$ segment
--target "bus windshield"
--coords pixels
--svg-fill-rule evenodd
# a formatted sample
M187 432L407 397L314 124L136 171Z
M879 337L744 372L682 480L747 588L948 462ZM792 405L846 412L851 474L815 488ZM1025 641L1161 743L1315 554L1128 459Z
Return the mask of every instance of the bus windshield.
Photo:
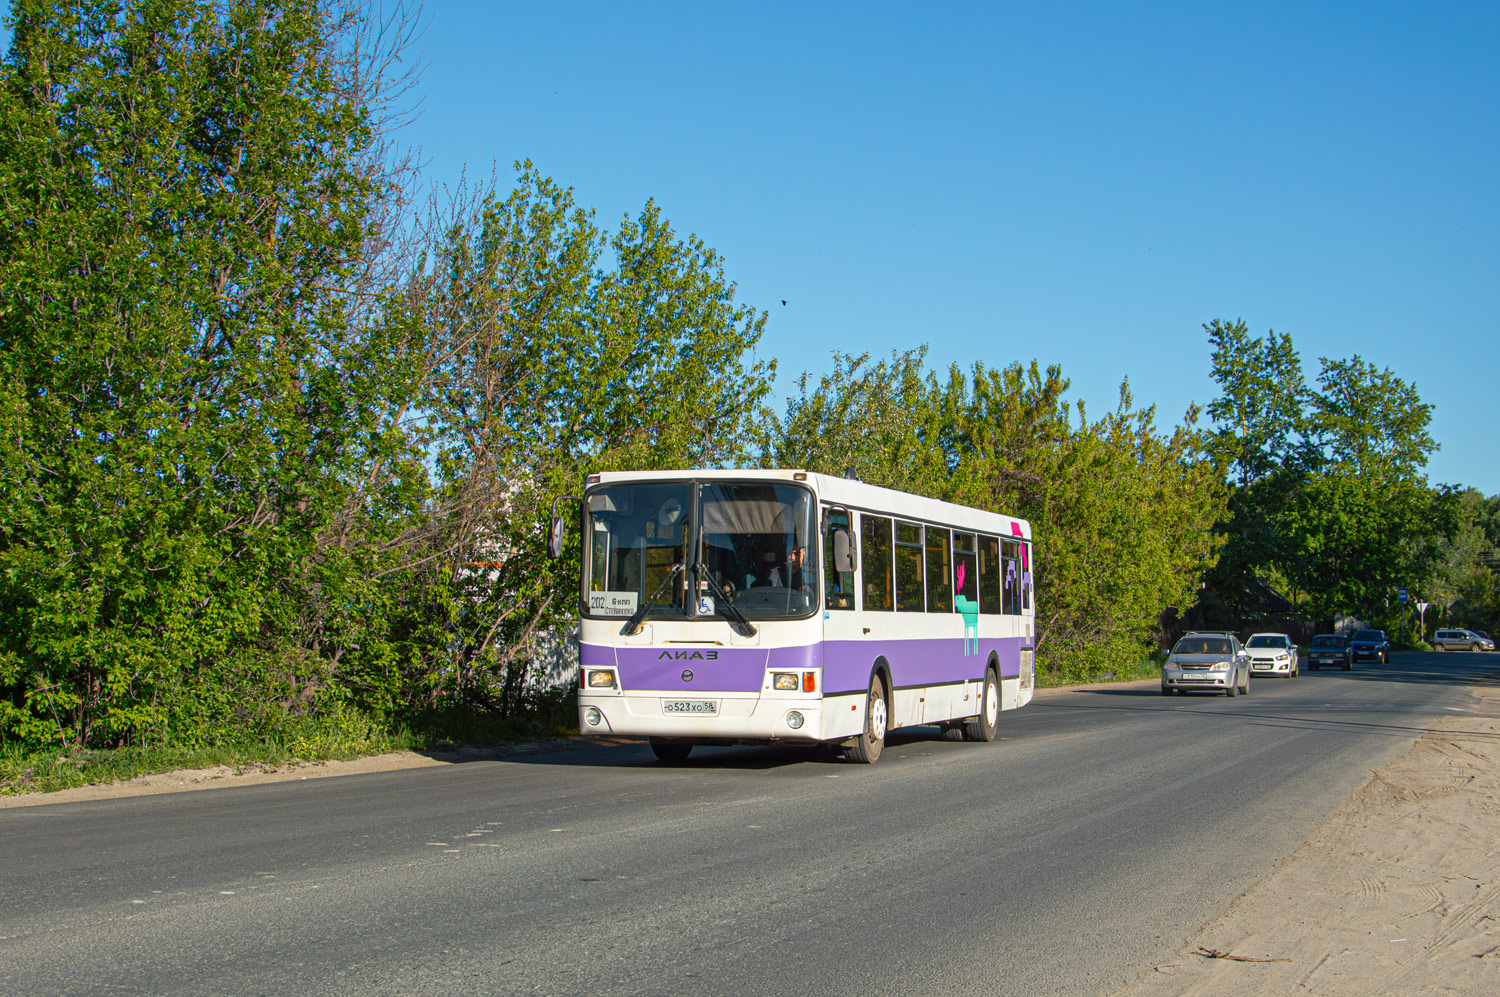
M649 601L645 617L725 617L727 600L748 620L808 616L817 606L817 573L812 494L805 488L783 482L709 482L648 482L612 485L590 492L587 501L585 585L588 615L629 617ZM710 577L699 578L700 564Z
M701 486L701 560L724 594L747 618L762 619L805 615L816 606L817 575L815 561L818 545L812 541L811 493L800 487L776 482L717 482ZM723 610L713 605L711 615L719 615Z

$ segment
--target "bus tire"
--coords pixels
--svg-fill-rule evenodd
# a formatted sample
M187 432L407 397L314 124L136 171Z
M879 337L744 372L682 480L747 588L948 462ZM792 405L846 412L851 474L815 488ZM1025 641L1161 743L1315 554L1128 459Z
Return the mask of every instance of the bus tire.
M858 764L872 764L877 761L882 751L889 721L888 707L884 683L878 673L872 677L867 700L867 707L863 733L851 741L844 749L845 759Z
M961 741L966 739L964 724L960 723L948 724L942 727L942 739L946 741Z
M658 760L664 763L672 765L680 764L686 761L692 749L692 745L672 742L663 742L653 739L650 745L652 751Z
M997 732L1000 701L1000 692L999 681L993 668L987 668L985 675L979 715L965 725L966 740L984 742L994 741Z

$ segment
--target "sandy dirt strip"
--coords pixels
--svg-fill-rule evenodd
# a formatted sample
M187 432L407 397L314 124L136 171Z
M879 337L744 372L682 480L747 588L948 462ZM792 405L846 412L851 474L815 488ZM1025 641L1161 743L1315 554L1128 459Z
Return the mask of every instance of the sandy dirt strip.
M1173 959L1146 972L1114 997L1252 997L1309 994L1327 997L1431 994L1500 995L1500 686L1479 686L1471 712L1441 720L1406 753L1381 770L1265 878L1192 935Z

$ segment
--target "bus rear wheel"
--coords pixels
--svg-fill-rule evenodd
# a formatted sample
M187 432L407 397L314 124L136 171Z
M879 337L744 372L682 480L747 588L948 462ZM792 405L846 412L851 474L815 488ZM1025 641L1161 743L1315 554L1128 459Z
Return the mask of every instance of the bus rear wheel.
M883 682L878 674L872 677L868 696L864 732L844 748L845 756L849 761L860 764L872 764L878 760L883 748L888 722L888 706Z
M1000 699L999 683L994 668L986 669L979 715L965 724L965 736L969 741L992 742L997 734Z
M668 764L681 764L688 758L692 749L692 745L672 742L664 742L653 739L650 746L657 759Z

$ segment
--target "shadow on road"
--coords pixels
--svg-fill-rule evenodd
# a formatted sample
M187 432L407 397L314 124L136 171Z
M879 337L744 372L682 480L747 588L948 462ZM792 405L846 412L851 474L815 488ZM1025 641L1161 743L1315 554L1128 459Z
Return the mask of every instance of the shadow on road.
M846 762L839 748L825 745L771 745L697 746L685 762L678 764L662 763L650 753L648 741L641 737L580 737L571 739L571 744L558 744L544 752L484 756L477 754L468 760L503 760L510 763L572 766L670 769L768 770L797 765L813 764L830 770L845 769L864 770L868 767ZM889 733L879 765L886 765L894 761L904 747L929 743L959 750L971 750L976 746L965 742L946 742L939 727L919 726L902 729Z
M1407 737L1427 731L1425 726L1339 719L1335 714L1344 710L1369 713L1370 703L1323 702L1295 707L1305 715L1260 706L1253 695L1249 700L1205 692L1164 698L1156 685L1094 688L1038 699L1015 714L1001 740L1027 736L1027 716L1098 712L1144 712L1303 729L1342 730ZM864 768L844 761L837 747L796 745L696 747L684 763L673 765L656 760L645 737L578 736L539 744L497 749L469 749L457 756L449 752L431 752L429 756L451 762L504 760L516 764L685 770L763 771L813 763L818 773ZM1455 654L1409 652L1396 654L1388 664L1360 664L1350 671L1305 671L1296 679L1256 677L1251 686L1261 693L1284 689L1336 697L1351 684L1406 683L1459 687L1500 681L1500 653ZM938 726L917 726L894 731L888 737L881 765L891 764L903 747L928 744L964 752L976 746L962 742L945 742ZM1500 735L1476 734L1461 736L1493 739Z

